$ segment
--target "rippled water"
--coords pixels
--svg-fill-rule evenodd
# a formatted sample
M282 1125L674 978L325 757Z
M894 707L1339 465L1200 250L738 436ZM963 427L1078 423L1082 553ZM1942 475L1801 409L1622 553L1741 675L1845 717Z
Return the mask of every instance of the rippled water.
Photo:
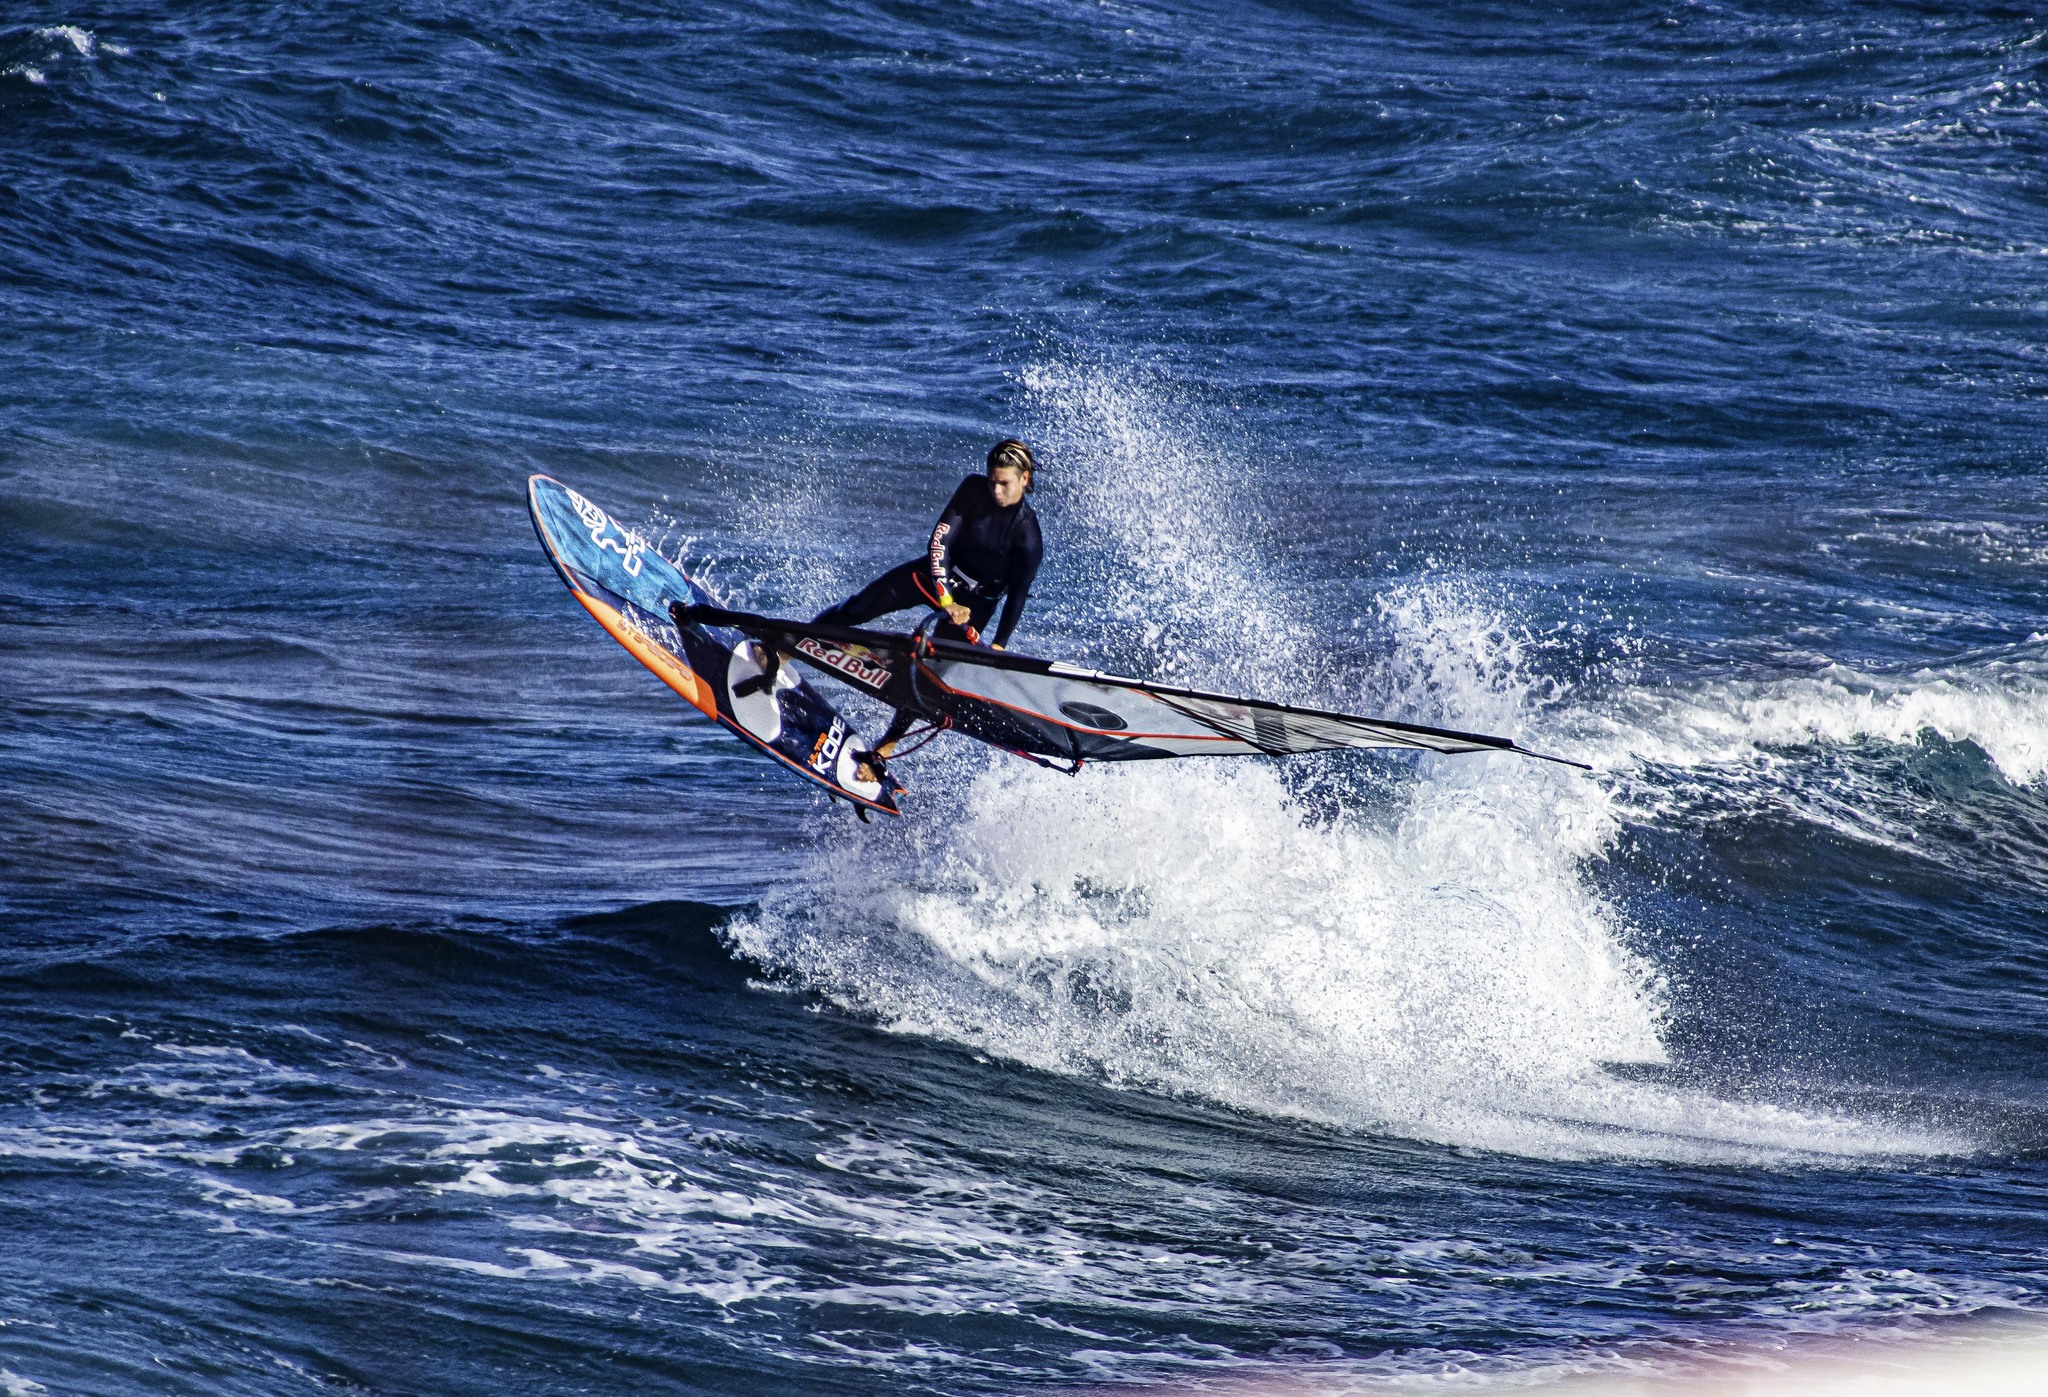
M316 14L258 5L15 16L0 42L0 1171L0 1385L11 1391L1005 1391L1281 1383L1306 1388L1681 1369L1731 1345L1922 1334L2048 1308L2048 310L2047 21L2021 8L1607 5L1548 15L1495 6L475 6L453 1ZM534 544L521 497L530 470L563 477L755 608L814 610L911 552L958 476L1005 433L1038 446L1049 561L1018 648L1188 681L1508 734L1596 769L1370 754L1049 774L944 740L910 764L912 816L863 828L684 709L575 608Z

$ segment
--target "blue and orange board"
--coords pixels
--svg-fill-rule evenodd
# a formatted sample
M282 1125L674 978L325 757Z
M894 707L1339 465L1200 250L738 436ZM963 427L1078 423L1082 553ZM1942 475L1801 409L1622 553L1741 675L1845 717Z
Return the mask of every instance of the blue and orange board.
M787 665L782 666L772 689L734 698L733 687L761 673L758 644L728 627L677 625L670 613L670 603L717 606L716 599L648 544L640 534L623 526L586 497L544 474L529 480L529 509L541 543L568 589L608 633L648 669L692 705L790 769L861 807L897 814L898 783L886 776L879 782L859 780L855 753L865 746L846 719Z

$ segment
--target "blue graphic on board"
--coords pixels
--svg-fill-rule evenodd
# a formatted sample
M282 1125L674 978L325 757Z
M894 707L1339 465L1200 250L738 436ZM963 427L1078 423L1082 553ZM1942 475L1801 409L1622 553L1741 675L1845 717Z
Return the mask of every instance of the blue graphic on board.
M687 701L796 772L862 807L896 814L900 785L886 775L879 781L861 779L855 754L866 747L848 721L789 666L781 666L772 688L736 696L734 690L762 672L765 655L757 643L730 627L675 624L669 605L716 605L718 600L658 552L636 531L625 527L587 497L539 473L529 480L529 507L539 539L566 585L612 637Z

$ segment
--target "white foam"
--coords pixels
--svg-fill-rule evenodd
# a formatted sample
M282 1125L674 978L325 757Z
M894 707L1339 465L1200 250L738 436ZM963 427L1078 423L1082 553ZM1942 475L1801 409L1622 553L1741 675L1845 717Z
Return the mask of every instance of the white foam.
M202 1180L202 1196L215 1205L231 1211L252 1211L269 1214L284 1214L299 1211L290 1200L249 1190L215 1177L207 1177Z
M1311 819L1269 767L1185 766L1092 771L1085 783L1001 766L975 777L957 805L923 814L933 822L829 860L803 889L786 889L732 933L744 950L905 1031L934 1034L1049 1069L1198 1094L1246 1108L1397 1131L1410 1137L1545 1156L1623 1155L1719 1161L1812 1159L1959 1147L1959 1142L1766 1104L1742 1104L1616 1080L1604 1064L1662 1062L1663 995L1653 968L1624 947L1608 912L1577 876L1574 845L1601 825L1556 778L1496 772L1425 782L1392 830Z
M90 31L75 25L59 25L41 28L36 31L36 37L68 43L79 56L91 57L95 47L95 35Z
M462 1165L458 1178L421 1185L433 1192L488 1197L509 1230L537 1240L482 1256L426 1252L380 1252L393 1261L519 1280L625 1286L734 1304L772 1296L791 1303L884 1304L901 1311L946 1314L963 1309L1015 1310L1017 1295L1120 1297L1136 1276L1153 1276L1179 1260L1171 1248L1134 1243L1083 1266L1075 1259L1104 1252L1102 1245L1058 1225L1018 1230L1015 1216L1050 1216L1057 1208L1026 1184L853 1136L822 1146L827 1173L753 1160L688 1128L646 1119L578 1120L501 1107L438 1109L291 1131L285 1143L302 1154L330 1149L363 1152L383 1161ZM803 1260L814 1247L841 1239L913 1249L922 1259L916 1273L894 1281L819 1275Z
M1838 664L1811 676L1767 681L1720 681L1686 692L1642 692L1626 708L1604 723L1614 755L1681 766L1750 762L1766 749L1874 741L1911 746L1927 734L1978 746L2006 779L2018 785L2038 782L2048 775L2048 665L2021 654L1898 675L1864 673Z
M948 1038L1038 1066L1451 1143L1548 1156L1620 1155L1715 1161L1817 1160L1967 1148L1962 1140L1784 1106L1735 1102L1617 1079L1606 1064L1662 1062L1666 991L1635 935L1589 885L1582 870L1621 826L1608 786L1509 756L1430 761L1408 782L1357 758L1279 765L1192 762L1091 769L1078 779L963 756L947 779L926 781L913 819L831 849L730 933L746 953L903 1030ZM1140 611L1109 595L1090 623L1137 627L1196 679L1206 667L1265 684L1305 674L1248 551L1214 535L1240 483L1196 410L1130 370L1058 364L1027 375L1041 439L1061 463L1063 547L1083 547L1148 581ZM1539 739L1566 687L1532 679L1516 626L1465 588L1439 584L1389 593L1380 608L1402 658L1369 675L1316 677L1327 701Z
M1219 1265L1214 1254L1179 1241L1126 1233L1114 1202L1074 1209L1075 1196L997 1161L973 1161L935 1143L873 1137L863 1125L829 1125L805 1111L802 1131L817 1142L816 1160L780 1160L706 1137L687 1122L641 1116L622 1106L608 1119L562 1120L545 1101L470 1107L414 1102L401 1114L297 1131L280 1143L303 1153L335 1147L369 1154L385 1165L461 1165L460 1176L414 1185L429 1193L484 1196L508 1232L485 1253L383 1252L392 1261L546 1284L597 1284L700 1297L724 1305L771 1298L784 1306L877 1305L902 1313L1018 1312L1022 1296L1046 1306L1181 1314L1189 1292L1225 1308L1323 1303L1323 1286L1399 1285L1384 1275L1389 1252L1433 1272L1459 1270L1432 1264L1447 1256L1493 1278L1539 1276L1548 1285L1610 1290L1670 1258L1669 1249L1571 1260L1459 1235L1400 1237L1366 1217L1318 1237L1319 1263L1310 1274L1262 1265ZM1781 1316L1797 1313L1803 1325L1961 1304L1955 1279L1858 1266L1819 1243L1815 1253L1839 1261L1780 1287ZM1249 1205L1232 1190L1190 1179L1176 1186L1175 1208L1227 1219ZM815 1257L853 1244L915 1259L913 1266L816 1266ZM1319 1224L1287 1202L1267 1200L1272 1227L1314 1232ZM1968 1303L2010 1303L2011 1289L1988 1286Z
M1935 554L1957 555L1975 565L2038 567L2048 563L2048 527L2038 522L1903 517L1888 512L1865 521L1862 526L1821 547L1823 552L1834 553L1849 545L1920 549Z
M392 1092L360 1115L241 1141L322 1180L316 1204L254 1191L188 1152L193 1133L214 1128L195 1116L68 1131L0 1131L0 1153L79 1160L177 1178L212 1208L218 1228L255 1234L272 1221L323 1213L341 1220L387 1216L394 1205L473 1219L483 1207L492 1226L432 1229L400 1251L355 1227L265 1234L408 1266L545 1286L590 1286L808 1314L823 1304L884 1308L899 1315L1011 1314L1086 1342L1101 1339L1104 1376L1157 1375L1160 1348L1134 1350L1082 1328L1079 1316L1184 1318L1189 1295L1230 1314L1348 1305L1362 1286L1402 1297L1414 1273L1439 1276L1462 1294L1469 1280L1609 1294L1688 1254L1684 1241L1575 1259L1453 1232L1417 1237L1386 1218L1348 1216L1332 1231L1318 1205L1283 1196L1248 1197L1227 1184L1184 1179L1173 1188L1173 1208L1224 1236L1245 1227L1315 1239L1313 1266L1244 1261L1151 1228L1131 1229L1124 1203L930 1136L877 1133L871 1122L820 1116L808 1100L750 1092L738 1104L711 1098L735 1129L705 1130L696 1112L677 1114L662 1092L592 1076L593 1093L564 1100L553 1078L542 1096L492 1095L476 1104ZM2019 1287L1868 1265L1851 1243L1804 1242L1817 1264L1786 1277L1756 1309L1771 1321L1810 1328L1862 1318L2011 1304ZM1240 1366L1237 1356L1215 1348L1204 1361ZM1411 1360L1398 1357L1373 1372L1403 1371ZM1776 1255L1734 1265L1772 1269ZM962 1357L935 1345L937 1364Z

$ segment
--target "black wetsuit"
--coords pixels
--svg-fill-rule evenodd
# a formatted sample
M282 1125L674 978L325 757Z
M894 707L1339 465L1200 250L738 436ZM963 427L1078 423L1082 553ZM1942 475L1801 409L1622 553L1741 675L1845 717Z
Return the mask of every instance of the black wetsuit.
M936 607L941 596L950 593L954 601L969 608L973 627L984 634L999 602L1003 603L1000 621L990 641L1006 646L1017 625L1042 558L1042 540L1037 517L1027 501L1005 508L996 504L988 476L975 474L962 481L935 525L926 556L894 568L845 601L817 615L816 622L857 626L889 613L919 606ZM939 634L960 637L959 628L942 621Z

